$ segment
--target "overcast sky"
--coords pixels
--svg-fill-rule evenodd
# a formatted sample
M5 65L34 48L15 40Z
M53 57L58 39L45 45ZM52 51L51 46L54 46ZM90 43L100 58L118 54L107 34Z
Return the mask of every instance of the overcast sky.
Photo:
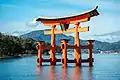
M48 17L61 17L66 16L83 13L90 10L94 9L97 5L98 7L98 9L97 9L100 14L101 15L91 18L91 20L90 21L86 23L87 22L80 24L84 27L85 26L90 26L90 31L88 32L83 33L80 35L84 38L89 36L92 35L107 33L116 31L120 30L120 0L0 0L0 32L5 33L10 33L14 32L18 33L36 30L46 29L50 28L48 26L44 26L44 25L40 23L38 24L33 24L31 21L35 18L39 16Z

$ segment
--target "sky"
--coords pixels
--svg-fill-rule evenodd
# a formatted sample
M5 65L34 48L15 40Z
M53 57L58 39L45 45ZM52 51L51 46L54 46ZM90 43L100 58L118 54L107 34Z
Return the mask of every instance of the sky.
M87 11L89 11L93 9L97 6L98 6L98 9L97 9L100 14L101 15L91 18L92 19L88 22L80 23L81 27L91 26L89 32L81 32L80 35L84 40L92 35L96 35L118 31L120 30L120 0L0 0L0 32L5 33L10 33L8 34L15 33L19 35L19 34L28 32L32 31L37 30L49 29L50 27L42 25L44 24L38 23L34 24L33 20L39 16L46 17L62 17L67 16L74 15L86 12ZM66 35L75 35L72 33L70 33Z

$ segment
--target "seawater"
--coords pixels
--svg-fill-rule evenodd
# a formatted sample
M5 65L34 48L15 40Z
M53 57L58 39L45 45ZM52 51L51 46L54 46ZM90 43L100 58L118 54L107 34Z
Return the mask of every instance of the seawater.
M86 63L82 64L82 67L75 67L73 63L69 63L67 68L62 68L60 61L56 66L50 66L50 64L48 63L43 63L43 66L41 67L37 67L36 60L37 56L32 56L20 58L14 59L6 59L0 60L0 80L120 80L120 54L93 54L94 60L94 66L92 67L88 67L88 63ZM82 54L82 56L84 59L87 58L87 54ZM73 59L73 55L68 55L68 59ZM44 58L49 58L49 55L43 55ZM61 55L56 55L57 58L61 58Z

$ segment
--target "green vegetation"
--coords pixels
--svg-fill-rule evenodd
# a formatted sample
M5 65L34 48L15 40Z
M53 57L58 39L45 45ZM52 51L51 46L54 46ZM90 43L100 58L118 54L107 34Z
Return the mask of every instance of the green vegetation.
M37 45L36 41L32 40L34 39L29 38L27 39L14 36L9 35L5 35L1 33L0 34L0 57L15 56L27 54L27 55L32 54L36 54L37 53L36 46Z

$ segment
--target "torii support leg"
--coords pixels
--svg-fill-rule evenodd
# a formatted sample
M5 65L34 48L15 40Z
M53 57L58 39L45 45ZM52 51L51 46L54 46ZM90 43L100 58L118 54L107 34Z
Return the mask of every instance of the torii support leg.
M37 62L38 66L42 66L42 59L43 61L42 56L42 47L43 41L39 41L37 46L38 48L38 55Z
M75 33L74 44L76 47L74 50L74 58L76 63L74 64L77 66L81 66L81 54L80 45L79 34L78 30L79 26L79 22L75 24Z
M94 42L94 40L87 40L88 46L88 58L89 62L88 62L90 67L93 66L93 62L92 53L92 49L93 47L92 42Z
M62 67L67 67L67 61L68 63L67 58L67 44L68 40L65 39L61 40L61 42L62 46L61 44L62 52Z
M51 42L50 55L50 65L56 65L55 50L55 45L56 47L55 40L55 32L54 34L55 30L55 27L57 26L53 25L51 31Z

